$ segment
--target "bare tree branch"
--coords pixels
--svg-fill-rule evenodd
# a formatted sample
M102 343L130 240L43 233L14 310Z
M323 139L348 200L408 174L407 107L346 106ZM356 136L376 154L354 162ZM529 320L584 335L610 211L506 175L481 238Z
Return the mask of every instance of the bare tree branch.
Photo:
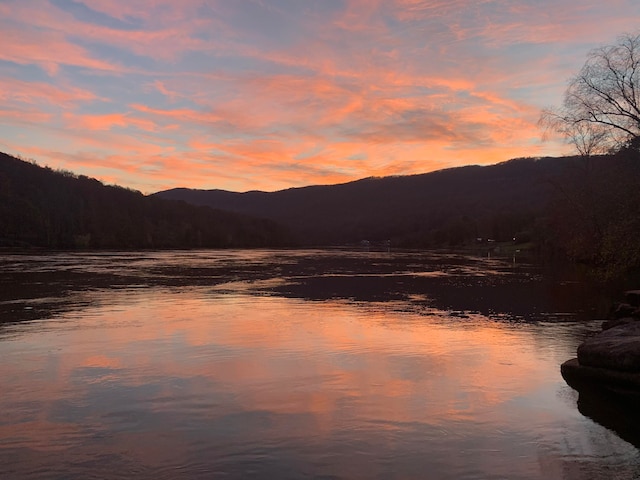
M607 151L618 150L624 146L637 141L640 135L640 36L627 34L620 37L617 44L596 49L589 53L586 62L580 71L570 82L564 95L562 106L556 109L543 110L539 123L546 129L559 133L575 146L579 153L586 156Z

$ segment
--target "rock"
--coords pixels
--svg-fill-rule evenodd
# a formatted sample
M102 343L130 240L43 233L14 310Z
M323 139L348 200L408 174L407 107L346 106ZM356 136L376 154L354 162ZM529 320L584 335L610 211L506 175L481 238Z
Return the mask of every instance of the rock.
M626 325L634 322L638 322L640 319L633 317L625 317L621 318L616 318L604 321L602 325L602 330L606 330L622 325Z
M640 307L640 290L631 290L633 291L629 291L625 292L625 299L628 304L632 306L637 308Z
M609 320L603 323L603 331L582 343L577 350L578 357L564 362L561 366L561 374L568 385L579 392L578 407L583 414L612 429L626 440L640 447L640 412L637 407L640 403L640 290L626 292L625 303L616 306Z
M614 370L620 372L640 372L640 322L634 321L629 323L612 327L585 341L579 346L577 351L579 365Z
M561 366L561 374L568 385L578 391L603 389L617 394L621 394L625 396L640 399L640 373L618 371L605 368L587 366L583 365L579 362L578 357L564 362Z
M614 308L612 315L614 319L619 319L632 316L636 308L631 305L627 303L618 303Z

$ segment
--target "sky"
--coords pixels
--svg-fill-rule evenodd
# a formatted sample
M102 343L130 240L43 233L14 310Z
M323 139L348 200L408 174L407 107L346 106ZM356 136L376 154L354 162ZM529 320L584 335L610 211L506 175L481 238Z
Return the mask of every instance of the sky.
M513 158L568 154L572 149L560 138L544 135L537 124L542 108L559 105L569 78L578 72L591 48L614 43L621 33L638 33L639 0L178 0L0 0L0 150L58 168L149 193L175 187L271 191L307 185L340 183L371 176L406 175L471 164L494 164Z

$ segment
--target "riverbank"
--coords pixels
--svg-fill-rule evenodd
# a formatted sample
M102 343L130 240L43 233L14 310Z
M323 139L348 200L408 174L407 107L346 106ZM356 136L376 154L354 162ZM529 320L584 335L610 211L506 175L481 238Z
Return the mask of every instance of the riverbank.
M615 306L610 319L603 322L602 331L592 337L585 340L577 349L577 357L566 361L561 366L561 373L568 385L579 392L578 408L587 416L615 431L623 438L640 448L640 435L633 432L640 432L640 417L637 413L637 406L640 399L640 290L625 292L625 301ZM599 405L608 404L609 408L588 408L595 404ZM600 415L603 411L607 415Z

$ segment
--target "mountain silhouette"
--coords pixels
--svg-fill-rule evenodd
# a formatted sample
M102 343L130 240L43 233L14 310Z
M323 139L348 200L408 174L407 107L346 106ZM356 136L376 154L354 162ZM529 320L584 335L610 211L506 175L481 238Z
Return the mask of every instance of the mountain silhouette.
M189 205L183 202L145 196L140 192L116 186L107 186L95 179L65 171L56 171L0 152L0 246L11 247L78 248L176 248L275 247L291 245L288 232L273 221L240 214Z
M273 192L252 191L241 193L218 190L203 190L179 188L158 192L152 196L168 199L181 200L196 205L204 206L271 219L287 227L302 245L337 245L361 242L384 243L390 241L397 246L416 246L457 245L480 238L506 242L519 234L522 239L532 235L554 190L554 181L571 165L580 160L576 157L546 158L521 158L490 166L469 166L447 169L425 174L377 178L373 177L338 185L301 187Z

